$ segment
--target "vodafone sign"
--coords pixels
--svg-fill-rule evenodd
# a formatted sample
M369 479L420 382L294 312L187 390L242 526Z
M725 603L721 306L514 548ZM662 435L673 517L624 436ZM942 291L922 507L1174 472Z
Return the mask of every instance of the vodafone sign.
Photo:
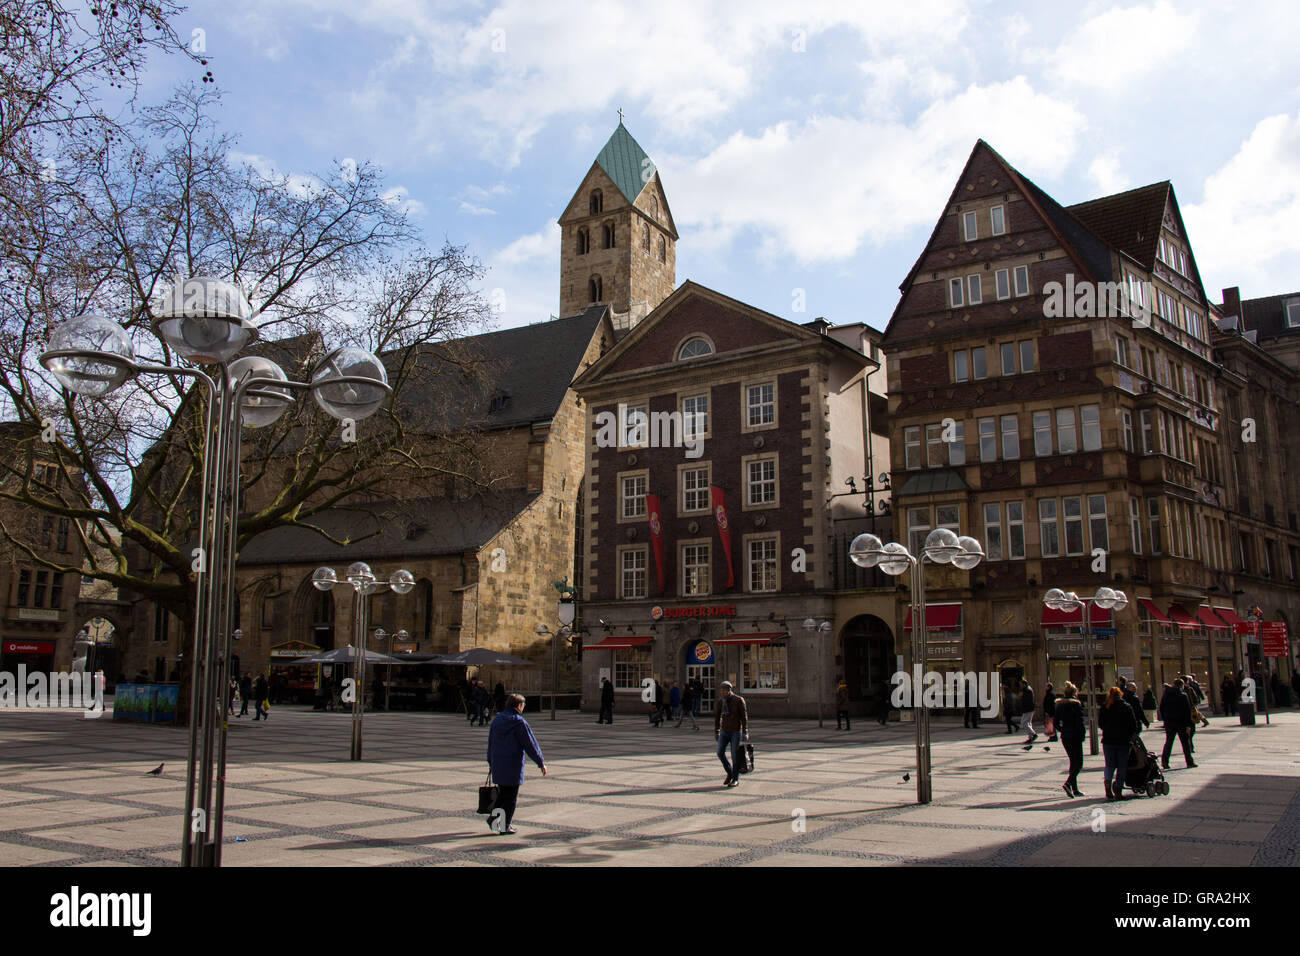
M55 642L21 641L5 641L2 646L3 654L30 654L51 655L55 653Z

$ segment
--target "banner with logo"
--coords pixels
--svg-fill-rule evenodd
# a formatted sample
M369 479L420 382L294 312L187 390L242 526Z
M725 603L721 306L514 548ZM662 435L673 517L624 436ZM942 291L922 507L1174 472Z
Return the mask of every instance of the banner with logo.
M664 590L663 579L663 545L662 534L661 501L659 496L648 493L646 496L649 526L653 547L656 570L656 577L659 590L662 594Z
M718 486L710 486L711 503L722 545L724 558L726 563L727 579L726 587L730 590L734 585L731 537L725 503L724 491Z

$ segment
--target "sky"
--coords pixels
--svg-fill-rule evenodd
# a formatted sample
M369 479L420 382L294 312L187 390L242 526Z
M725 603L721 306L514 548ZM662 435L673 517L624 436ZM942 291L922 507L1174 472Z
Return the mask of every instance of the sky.
M1239 286L1245 299L1300 290L1300 5L1292 2L1031 4L926 0L903 3L674 0L584 3L530 0L457 4L407 0L195 0L173 24L210 63L201 68L175 56L151 60L142 92L146 101L165 98L171 87L210 69L224 98L214 114L245 156L289 174L309 175L352 160L375 162L430 244L464 243L489 269L483 284L497 329L546 320L559 310L559 230L555 222L624 112L625 125L657 165L677 227L677 274L788 319L886 325L899 296L898 287L923 247L977 138L983 139L1064 205L1167 179L1174 185L1207 293L1217 303L1222 287Z

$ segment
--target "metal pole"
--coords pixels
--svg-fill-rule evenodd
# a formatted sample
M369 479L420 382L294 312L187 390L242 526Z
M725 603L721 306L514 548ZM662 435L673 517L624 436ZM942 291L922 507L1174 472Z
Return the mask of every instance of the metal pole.
M1271 725L1271 720L1268 708L1267 696L1268 692L1268 659L1264 656L1262 640L1262 616L1256 616L1256 635L1260 650L1261 664L1260 676L1264 686L1256 688L1256 697L1266 718L1266 726Z
M558 667L557 644L560 633L565 629L562 627L553 635L552 646L552 662L553 666L552 695L550 718L553 722L556 718L556 696L558 692Z
M818 727L822 729L824 722L824 682L825 671L824 664L824 658L820 644L819 636L820 632L819 628L813 630L812 634L814 651L817 655L819 660L818 695Z
M1085 600L1082 605L1084 628L1085 658L1085 666L1087 671L1090 735L1090 754L1096 756L1099 750L1096 703L1095 675L1092 652L1092 641L1090 625L1090 610L1089 601Z
M364 704L365 607L366 596L365 583L354 586L354 666L353 671L355 682L354 691L351 760L358 761L362 759L362 715Z
M920 693L920 706L916 709L917 725L917 793L918 803L931 803L931 770L929 712L919 687L913 686L914 695ZM920 615L913 617L917 625L913 628L914 650L914 673L919 672L923 681L928 663L927 643L928 639L928 622L926 612L924 569L924 554L913 560L914 590Z

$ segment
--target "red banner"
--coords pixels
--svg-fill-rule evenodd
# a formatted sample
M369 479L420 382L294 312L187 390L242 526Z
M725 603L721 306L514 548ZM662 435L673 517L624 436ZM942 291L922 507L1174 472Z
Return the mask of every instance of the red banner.
M724 558L726 563L727 579L726 587L730 590L734 585L731 537L725 503L724 491L719 486L710 486L711 503L722 545Z
M663 551L661 505L660 497L652 494L646 494L649 527L653 546L656 569L657 582L660 593L664 593L663 578Z

